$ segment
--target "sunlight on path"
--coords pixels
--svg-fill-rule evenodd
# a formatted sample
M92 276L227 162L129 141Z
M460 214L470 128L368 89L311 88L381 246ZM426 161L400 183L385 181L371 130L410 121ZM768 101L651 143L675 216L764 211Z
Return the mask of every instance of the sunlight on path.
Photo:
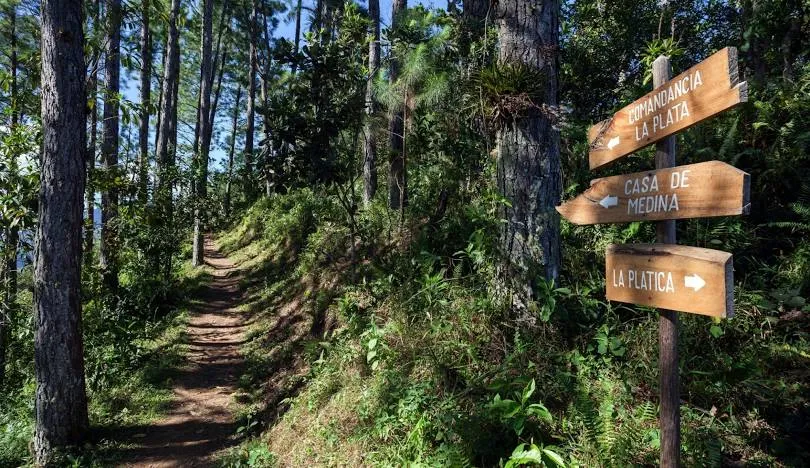
M122 450L121 467L198 467L211 466L216 452L235 444L236 425L232 411L235 404L233 397L237 390L237 382L243 360L239 353L239 345L244 343L245 319L237 310L242 298L239 286L241 275L232 262L218 252L210 239L206 237L205 250L206 264L213 269L214 277L198 296L199 302L191 306L187 332L188 353L187 364L174 378L174 402L166 417L133 435L130 448Z

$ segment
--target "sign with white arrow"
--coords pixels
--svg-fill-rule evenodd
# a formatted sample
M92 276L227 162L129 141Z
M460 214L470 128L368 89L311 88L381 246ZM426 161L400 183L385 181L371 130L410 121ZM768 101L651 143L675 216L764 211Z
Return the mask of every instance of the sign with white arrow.
M736 48L726 47L617 112L613 117L591 127L588 135L590 147L589 162L591 170L600 167L689 127L747 100L747 82L739 82Z
M733 262L731 254L710 249L664 244L615 244L608 247L606 253L606 282L607 298L611 300L698 314L728 318L733 315Z
M592 181L590 188L577 197L557 207L558 212L569 221L579 225L709 217L747 214L750 208L749 192L750 178L748 174L725 163L716 161L603 178Z

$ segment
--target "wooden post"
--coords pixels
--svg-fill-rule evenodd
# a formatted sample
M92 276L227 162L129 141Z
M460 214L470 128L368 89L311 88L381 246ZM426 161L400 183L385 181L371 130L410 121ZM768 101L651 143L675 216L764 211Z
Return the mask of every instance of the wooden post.
M678 353L678 313L671 310L660 310L659 325L660 418L660 467L680 467L680 412ZM676 136L670 136L657 143L655 161L657 170L676 166ZM653 63L653 87L657 88L667 82L671 76L671 67L669 58L661 55ZM676 244L676 220L657 221L657 242L665 244Z

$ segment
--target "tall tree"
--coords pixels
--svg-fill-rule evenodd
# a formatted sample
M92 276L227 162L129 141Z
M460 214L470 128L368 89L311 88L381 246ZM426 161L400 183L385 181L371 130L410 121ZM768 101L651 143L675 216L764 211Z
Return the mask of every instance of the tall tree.
M249 56L249 63L247 109L246 136L244 150L244 159L245 173L243 181L244 185L244 193L249 203L254 200L253 174L255 119L256 81L258 69L258 56L257 52L258 36L258 28L257 23L258 11L257 0L251 0L252 7L248 25L250 37Z
M296 59L292 62L292 73L296 74L297 71L298 61L297 59L300 48L301 25L302 5L302 0L297 0L296 13L295 36L294 40L295 54ZM379 9L379 5L377 8Z
M101 152L103 166L105 173L105 184L101 196L102 227L100 260L105 286L114 298L118 288L118 238L119 192L117 186L119 129L120 52L121 0L106 0L106 13L107 17L105 41L105 81Z
M403 113L407 106L403 106L403 112L393 112L390 117L389 125L390 139L390 169L388 181L389 195L389 205L391 209L403 209L406 202L407 192L407 180L406 176L404 136L405 131ZM392 0L392 19L391 27L394 31L401 21L401 17L407 8L407 0ZM392 84L399 77L400 65L396 57L392 55L389 68L389 79Z
M180 0L172 0L164 56L164 74L162 82L161 101L159 119L158 140L156 146L156 158L157 162L155 199L165 223L170 223L172 216L172 173L175 161L176 143L177 97L179 78L179 38L178 21L180 14Z
M199 149L195 156L196 162L196 196L194 214L192 265L201 266L204 261L204 213L203 204L207 195L207 182L211 131L209 131L211 116L210 112L212 84L212 38L213 0L203 0L202 51L201 57L200 106L198 114L199 126L202 137Z
M140 46L142 64L140 82L141 103L139 129L139 161L138 194L139 202L143 205L147 204L148 192L148 183L149 153L148 146L151 97L151 70L152 60L150 22L150 0L142 0L141 17L142 15Z
M559 2L555 0L505 0L498 3L499 66L514 73L533 73L537 88L529 94L542 95L545 102L533 102L526 106L521 115L508 123L497 133L498 171L498 185L502 195L510 202L501 209L504 220L501 235L501 245L506 262L505 275L511 284L515 307L521 311L533 296L536 278L555 279L558 275L560 259L559 219L554 207L559 204L561 192L560 137L554 126L552 109L556 109L558 102L558 56Z
M38 465L51 465L56 451L63 447L81 443L88 428L88 419L81 326L81 261L82 213L85 178L86 132L86 104L83 20L83 2L79 0L41 0L41 114L43 135L39 205L39 225L35 242L34 301L36 320L35 346L36 388L36 430L34 440L34 458Z
M377 143L372 118L376 112L377 108L374 97L374 84L380 64L380 17L379 0L368 0L368 7L372 30L372 39L369 45L369 74L366 92L366 120L364 128L364 204L368 206L376 193L377 187L377 169L376 165L377 153Z
M240 112L240 102L242 91L241 85L237 85L237 88L234 101L232 125L232 133L228 158L226 185L224 199L224 211L226 219L230 218L231 206L232 184L235 147L237 137L239 110Z

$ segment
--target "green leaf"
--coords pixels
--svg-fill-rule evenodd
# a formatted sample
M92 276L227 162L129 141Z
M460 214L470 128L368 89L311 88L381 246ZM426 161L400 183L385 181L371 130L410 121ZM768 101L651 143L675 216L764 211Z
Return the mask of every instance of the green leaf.
M709 330L711 335L715 338L718 338L723 335L723 331L721 327L717 325L712 325Z
M558 466L565 467L565 463L563 459L560 455L553 451L544 447L541 452L554 463Z

